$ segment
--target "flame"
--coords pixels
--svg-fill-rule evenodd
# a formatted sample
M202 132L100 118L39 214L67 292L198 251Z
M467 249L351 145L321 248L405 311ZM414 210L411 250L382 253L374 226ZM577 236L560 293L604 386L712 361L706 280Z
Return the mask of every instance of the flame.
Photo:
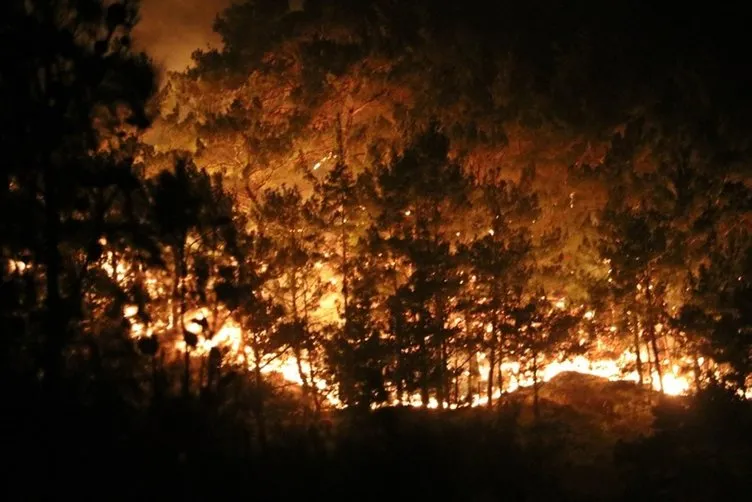
M104 271L114 280L119 283L123 283L130 268L128 264L123 260L117 260L117 264L114 268L112 264L115 259L114 254L109 250L104 256L101 266Z
M275 355L266 361L255 362L250 348L245 345L243 329L230 319L211 338L198 333L199 342L191 354L195 357L205 356L213 347L226 347L231 361L237 364L245 364L251 371L259 364L264 375L275 373L291 384L304 386L301 370L307 379L311 374L311 363L303 357L300 362L290 353ZM572 372L599 377L611 381L640 381L637 371L625 371L636 359L636 355L629 351L625 351L616 358L591 359L583 355L543 364L538 372L537 379L539 384L547 382L564 372ZM534 379L529 371L524 371L520 361L504 361L500 366L504 385L503 389L495 387L492 394L494 400L499 399L503 394L534 386ZM666 367L662 375L663 393L670 395L684 395L690 392L693 385L693 376L682 372L681 365L664 361ZM324 397L329 406L339 408L344 407L336 392L324 378L313 378L312 384ZM481 388L485 389L489 378L490 366L486 354L478 353L476 357ZM395 405L401 404L416 407L424 407L420 392L393 398L388 404ZM430 409L452 409L461 406L456 403L439 402L435 396L430 396L426 407ZM466 405L474 407L488 405L488 395L475 392ZM661 387L657 372L653 371L647 378L657 392ZM144 335L144 325L135 322L132 326L132 335L139 336ZM185 342L178 341L175 348L185 351ZM126 313L136 315L131 306L126 306ZM190 314L191 319L197 315L195 311ZM546 357L541 354L541 361ZM489 324L486 329L493 327Z
M255 360L252 349L246 344L247 335L234 320L228 319L212 337L202 332L199 325L190 321L197 318L211 319L211 315L207 308L193 310L185 314L184 318L186 329L197 335L198 341L195 348L190 351L190 355L195 358L204 357L215 347L220 347L227 350L226 355L228 362L245 367L250 371L255 370L258 364L262 375L279 374L286 382L302 387L304 383L301 373L307 378L312 374L310 361L301 358L300 366L297 359L291 354L287 352L280 354L269 354L260 361ZM337 408L344 407L333 387L324 379L314 376L311 383L324 398L329 406ZM134 324L132 328L132 335L136 337L143 335L143 326ZM180 352L185 352L187 347L184 340L175 341L175 348Z
M123 315L126 319L129 318L133 317L138 313L139 309L140 308L136 305L126 305L123 309Z
M681 377L674 372L671 372L663 376L663 381L662 379L664 393L671 395L683 395L688 393L691 387L689 380L685 377Z
M29 266L25 261L11 259L7 261L8 265L9 271L12 275L13 273L22 274L26 271Z
M312 367L317 361L304 351L299 362L288 349L280 353L263 355L258 362L247 342L251 336L226 311L220 316L222 326L215 326L217 313L203 307L186 312L183 318L183 326L197 336L197 345L190 350L191 357L205 357L215 347L223 348L226 362L255 370L257 366L263 375L276 374L292 385L303 386L307 382L321 395L328 406L339 408L344 406L337 393L336 386L315 374ZM528 365L508 357L494 368L494 384L491 389L492 399L497 400L504 394L534 385L535 381L545 383L565 372L574 372L598 377L607 380L640 382L636 368L637 354L629 349L613 354L613 347L608 347L607 337L599 337L595 350L588 354L565 358L559 354L538 354L539 367L534 378ZM643 380L653 389L671 395L686 395L694 386L695 374L685 369L714 363L699 358L696 363L692 358L671 353L671 357L662 357L660 378L649 355L644 348L640 356L646 369ZM449 361L461 375L464 400L455 395L454 402L440 402L435 394L430 396L424 407L450 409L462 406L483 406L488 404L487 388L491 372L490 363L486 354L478 352L475 356L478 388L470 392L470 373L461 366L467 362ZM136 321L139 305L124 305L123 316L131 321L131 335L136 338L156 332L173 329L173 322L158 321L147 325ZM130 265L122 259L116 261L111 252L105 254L101 266L114 280L123 281L131 271ZM338 294L332 293L322 298L316 315L319 320L336 324L340 320L337 310ZM577 308L563 297L551 300L557 309L571 309L589 323L596 321L596 312L581 305ZM392 383L386 382L392 393L391 400L383 405L398 404L420 407L424 405L420 393L397 396ZM335 274L325 262L318 262L314 266L322 275L322 280L335 284L340 283ZM159 278L147 272L145 281L148 288L157 294L166 294ZM183 339L173 341L173 349L183 353L187 348ZM664 325L655 329L662 337L669 338L671 334ZM494 324L487 323L477 325L488 333L493 333ZM611 335L617 331L617 326L610 325L601 328ZM470 284L476 280L475 276L469 277ZM752 388L746 392L752 398Z

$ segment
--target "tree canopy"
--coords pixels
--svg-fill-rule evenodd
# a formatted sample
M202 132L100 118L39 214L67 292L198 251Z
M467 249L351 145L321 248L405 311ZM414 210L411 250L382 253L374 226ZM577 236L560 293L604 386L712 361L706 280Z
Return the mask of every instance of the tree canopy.
M345 408L354 421L391 420L387 407L404 406L449 410L486 405L505 417L515 392L533 403L534 441L519 452L535 473L546 472L536 448L545 449L547 400L544 384L567 369L634 383L637 394L701 395L687 408L703 430L739 404L752 390L752 192L748 110L752 104L752 75L745 55L746 20L729 6L700 11L649 2L504 2L429 0L308 0L294 9L279 0L249 0L232 3L214 22L223 47L195 51L191 67L158 83L149 56L132 51L130 34L139 17L137 0L7 0L0 8L0 207L2 214L0 301L2 377L21 383L12 396L32 408L46 440L94 421L116 450L119 427L148 442L150 427L174 430L175 457L198 452L187 444L194 433L225 455L279 462L299 451L279 449L290 434L310 451L301 463L329 457L322 418ZM630 466L662 441L672 445L688 428L662 407L656 412L679 436L663 433L623 451ZM520 445L495 428L493 435L512 453ZM717 416L703 406L722 395ZM89 409L129 424L96 420Z

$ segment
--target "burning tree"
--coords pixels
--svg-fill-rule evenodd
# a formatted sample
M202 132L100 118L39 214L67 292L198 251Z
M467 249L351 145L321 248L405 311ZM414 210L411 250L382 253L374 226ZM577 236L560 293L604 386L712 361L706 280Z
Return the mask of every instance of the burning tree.
M512 313L514 325L517 329L514 339L515 354L523 364L524 371L528 372L532 375L533 398L533 408L536 418L540 417L539 396L540 371L546 363L545 359L554 360L558 357L565 358L576 343L572 338L572 328L579 322L576 318L556 305L557 302L551 302L542 291L538 291L536 297L531 298L521 307L515 309Z
M214 287L217 297L228 311L232 319L236 322L239 333L233 347L236 358L229 364L238 369L241 375L246 375L249 371L252 376L254 390L251 409L257 425L260 445L265 449L267 444L266 403L273 389L263 376L267 368L286 353L287 343L281 336L282 322L285 314L284 309L271 298L266 290L267 283L275 278L276 269L270 269L267 264L272 260L274 252L270 240L262 234L244 231L236 233L229 251L234 260L220 269L218 280ZM222 347L215 347L211 350L222 350Z
M212 283L224 258L225 238L228 233L221 231L223 226L232 225L232 202L223 191L221 180L217 178L212 179L203 171L199 171L188 159L180 158L176 160L174 172L163 171L153 183L154 205L154 222L159 240L163 242L169 256L168 267L171 290L167 298L169 321L162 329L172 332L173 342L182 337L184 345L184 362L183 393L189 394L191 381L190 354L199 344L199 334L205 339L210 340L223 323L220 319L219 304L212 296ZM193 318L186 320L187 314L200 308L205 308L211 313L212 325L209 324L209 317L197 312Z
M332 285L323 280L320 273L322 262L326 257L323 252L323 235L321 231L320 215L313 201L304 199L299 189L284 186L280 189L265 191L258 205L256 219L259 231L270 239L275 251L270 263L262 265L275 269L277 274L267 287L273 299L284 308L285 320L280 328L280 335L289 345L295 358L299 376L306 398L310 400L314 413L318 415L321 405L320 390L317 386L323 369L318 367L322 348L322 330L327 320L321 317L320 307L323 297Z
M471 321L469 331L476 331L479 342L477 346L486 352L489 366L488 371L486 393L488 405L492 407L495 387L502 391L504 387L502 368L511 346L510 336L517 330L513 326L512 312L520 306L531 275L531 257L532 245L526 223L535 219L537 212L537 200L524 181L520 184L502 182L497 185L488 185L481 189L480 205L484 214L485 234L463 249L471 272L465 275L467 304L465 308ZM498 386L494 379L498 368Z
M435 388L438 403L444 403L448 395L448 364L455 331L451 318L460 284L457 266L455 238L460 216L467 203L468 183L459 166L448 159L448 140L434 128L427 131L417 138L413 146L378 173L378 188L383 210L377 221L377 228L402 276L388 300L392 323L391 330L399 349L394 378L399 399L403 390L420 392L423 405L427 407L430 391Z
M459 402L460 385L481 375L480 352L489 364L485 392L489 404L503 387L503 364L520 364L514 315L535 285L573 294L565 303L570 315L593 312L580 330L607 346L627 330L640 381L651 358L659 388L688 351L706 354L707 343L691 342L670 322L687 296L683 277L707 275L722 257L702 257L703 246L714 243L747 193L730 165L718 176L708 167L724 161L694 125L669 135L669 125L684 117L677 111L654 109L638 118L609 113L594 103L577 112L555 97L566 90L576 71L593 69L575 48L590 48L592 32L573 42L548 87L533 85L535 98L526 107L512 77L526 74L514 61L502 58L510 46L475 17L467 17L441 40L446 6L424 1L407 7L369 1L348 12L325 0L295 13L272 1L232 6L216 22L226 47L196 54L196 68L172 76L160 95L162 144L152 148L136 143L131 134L146 123L144 100L154 88L148 64L129 53L128 31L136 14L130 2L116 2L110 8L74 2L54 7L14 4L7 12L27 18L34 29L53 31L75 69L43 54L37 62L46 82L38 83L18 60L8 67L9 75L26 76L32 87L1 82L5 90L17 92L36 113L25 114L13 103L7 115L44 142L33 155L25 137L3 137L11 158L4 205L9 210L30 206L29 217L44 233L11 224L9 277L30 305L44 303L55 330L45 330L53 354L63 350L51 332L109 333L126 345L130 334L156 370L165 355L183 352L182 391L188 395L195 373L205 388L217 387L219 365L248 363L258 388L264 379L255 371L291 361L314 411L319 410L335 379L345 400L370 406L384 402L387 389L416 396L423 405ZM588 288L589 273L608 285L610 299L573 297ZM456 47L485 47L485 57L463 60ZM249 39L243 28L248 20L265 25ZM593 319L595 310L611 311L612 323ZM48 281L43 295L37 295L34 277ZM705 189L718 196L712 204L700 203ZM22 42L27 35L11 29L3 35ZM69 137L67 129L86 131L84 139ZM598 256L581 251L599 241ZM603 129L593 135L582 123L594 123ZM407 43L411 49L398 58L394 49ZM492 60L509 63L502 72ZM557 129L549 114L566 125ZM192 357L203 361L191 371Z
M717 245L711 252L709 264L700 268L692 283L692 300L684 306L677 320L679 326L688 333L691 348L696 361L701 357L711 359L726 367L727 371L719 376L711 365L705 365L705 371L696 364L695 371L706 381L723 380L735 390L743 393L749 386L752 369L750 362L751 352L749 311L750 291L750 275L752 263L752 250L749 231L740 229L730 233L728 241Z

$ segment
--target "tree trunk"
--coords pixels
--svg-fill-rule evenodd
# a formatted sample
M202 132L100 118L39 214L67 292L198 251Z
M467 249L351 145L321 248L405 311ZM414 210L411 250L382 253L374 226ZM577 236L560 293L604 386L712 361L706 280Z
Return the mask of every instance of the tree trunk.
M318 420L320 413L320 403L318 390L316 386L314 362L314 345L308 330L309 322L309 313L308 290L304 288L303 293L303 319L305 328L304 333L304 344L306 349L309 362L309 374L306 380L309 394L314 406L314 419Z
M342 280L343 312L344 322L342 328L345 340L349 339L350 314L349 303L349 271L348 254L346 224L345 203L345 195L343 194L341 201L341 221L340 219L341 231L342 261ZM344 148L340 143L339 147L340 153L340 162L344 162ZM341 124L338 124L338 133L341 137Z
M203 388L210 389L212 377L213 377L211 368L208 359L209 355L208 354L200 358L200 363L197 382L199 391Z
M534 416L537 423L540 417L539 396L538 373L538 353L536 349L533 352L533 406Z
M62 358L65 345L66 325L65 314L60 289L60 282L62 270L61 255L59 247L61 238L60 233L60 223L59 202L57 194L57 182L52 172L53 168L48 166L44 171L45 234L45 246L44 255L46 279L46 327L43 365L45 386L51 394L56 394L61 383L63 362Z
M184 286L183 282L187 274L185 260L185 242L187 237L181 236L179 244L175 246L174 250L175 266L175 282L173 285L173 302L172 312L174 324L173 325L179 337L184 329L185 299Z
M342 248L342 278L343 282L342 289L344 313L344 329L347 330L349 319L349 276L347 239L346 226L345 228L346 220L345 211L344 209L345 205L343 200L342 205L341 230Z
M694 351L693 358L693 371L695 379L695 385L697 394L702 391L701 373L701 369L698 356L696 351Z
M256 347L253 347L255 362L254 372L256 389L256 399L254 400L253 413L257 425L259 445L262 452L266 454L268 442L265 415L265 400L262 376L260 365L260 360Z
M176 328L180 334L185 333L185 324L184 319L186 308L184 280L187 274L186 265L185 248L186 236L181 236L179 247L176 249L178 273L177 289L178 291L178 316ZM190 356L191 348L186 341L184 361L183 393L186 397L190 395L191 378L190 371Z
M663 375L660 358L660 353L658 348L653 326L651 325L649 328L649 337L653 355L654 367L657 375L659 386L659 392L664 393L663 379Z
M640 328L638 320L636 318L636 314L634 314L632 319L633 333L633 338L634 348L636 355L636 370L638 374L639 384L640 388L644 387L644 374L641 356L641 346L640 333L639 335ZM628 321L628 325L630 324Z
M179 293L180 297L179 310L179 321L181 330L185 330L185 315L187 308L186 301L185 280L187 276L187 261L185 249L185 243L188 237L183 237L179 253L180 272L179 281Z
M461 371L460 372L456 372L453 383L454 383L453 395L452 402L456 405L458 405L460 400L460 395L459 382Z
M183 387L183 395L187 398L190 394L190 386L191 382L190 371L190 348L186 344L184 355L184 364Z
M161 389L159 371L158 353L156 353L151 356L152 376L152 405L156 405L160 401L161 397Z
M503 362L504 361L500 360L498 366L498 377L497 379L500 392L500 396L504 395L505 391L503 387L505 380L504 382L503 375ZM511 383L511 379L510 377L510 381Z
M440 362L438 380L437 398L439 407L444 408L447 397L447 358L445 341L442 339L440 346Z
M487 390L486 388L488 403L487 401L487 406L492 409L493 405L493 400L494 378L494 371L496 364L495 347L492 345L489 352L489 369L487 385Z
M180 309L179 304L179 273L176 273L174 282L173 287L171 303L171 307L172 325L175 333L176 339L179 335L179 327L180 323L179 318L180 317L179 312Z
M479 372L476 354L474 354L470 357L469 364L468 389L467 390L467 401L472 404L473 400L473 396L480 393L478 378Z
M421 382L420 380L421 393L422 407L427 408L429 404L429 370L427 350L425 342L425 337L421 335L420 351L421 365Z
M498 386L500 390L500 394L503 394L504 391L503 386L504 382L503 377L503 352L500 348L499 354L498 367L498 379L497 377Z
M404 404L404 389L403 380L398 369L396 376L396 383L395 381L397 397L396 397L399 404L402 405Z
M309 408L311 397L310 389L307 375L303 369L302 364L302 356L300 347L295 347L293 350L296 361L297 370L302 383L304 397L306 401L306 412L310 412Z
M307 349L308 355L310 372L309 370L309 376L310 388L312 393L312 397L314 405L314 416L317 421L320 417L321 407L321 403L318 389L316 385L316 375L314 367L313 354L313 350L310 348Z
M306 403L306 416L310 411L309 406L311 398L310 389L307 376L302 367L302 340L295 340L293 350L299 377L302 383L303 393ZM293 320L298 326L304 325L300 313L300 309L298 303L298 293L299 289L297 269L293 268L290 275L291 301ZM293 237L292 242L292 249L297 247L296 241ZM305 312L305 297L303 300L303 309ZM301 336L305 339L306 334L302 332ZM296 336L299 334L296 330Z
M648 339L653 352L655 363L655 369L658 377L659 385L659 390L662 394L664 392L663 379L661 364L660 352L658 347L657 338L655 331L655 323L653 313L653 299L651 289L650 280L648 279L646 288L647 314L646 316Z

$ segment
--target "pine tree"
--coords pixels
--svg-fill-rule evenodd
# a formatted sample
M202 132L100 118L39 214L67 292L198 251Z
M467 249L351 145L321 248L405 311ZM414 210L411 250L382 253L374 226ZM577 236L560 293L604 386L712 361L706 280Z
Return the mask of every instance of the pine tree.
M169 326L172 331L172 340L176 341L182 337L184 344L184 360L183 393L188 396L191 385L191 372L190 368L191 352L196 349L200 336L210 339L220 326L216 302L209 302L207 295L211 276L216 274L220 264L217 259L223 243L220 230L223 226L232 225L232 202L224 192L219 178L212 180L205 171L198 170L189 158L176 158L174 172L164 171L151 183L154 205L153 217L156 232L169 254L171 291L168 297L169 313ZM214 303L213 316L216 325L210 326L204 315L189 320L185 318L193 309L209 306Z
M533 400L534 412L536 419L540 418L539 389L541 378L540 372L546 361L551 361L568 354L574 344L571 330L577 324L578 320L567 312L556 307L541 289L535 296L529 298L522 307L515 309L512 314L516 331L514 346L514 352L525 365L533 380Z
M271 262L265 265L276 270L276 278L268 284L268 290L275 302L285 309L285 321L280 328L280 334L288 343L297 362L299 375L306 397L311 402L313 413L318 414L321 406L321 397L315 383L321 373L320 360L322 333L325 324L320 307L323 296L330 291L331 284L323 281L320 271L326 259L323 249L320 216L315 200L304 199L299 189L284 186L277 190L266 190L258 203L255 223L260 233L269 238L275 251ZM304 369L306 363L309 370Z
M220 268L218 280L214 287L218 299L229 312L230 317L237 321L242 331L243 353L240 362L242 375L250 366L253 382L253 392L251 408L258 430L259 443L262 450L266 450L268 442L266 407L272 389L264 377L264 369L284 354L287 348L279 332L284 310L265 294L265 285L275 277L276 269L268 266L274 252L271 241L262 234L242 232L237 233L228 251L234 260ZM242 226L242 220L235 223Z
M520 306L532 273L532 243L525 223L535 218L538 210L536 197L523 186L502 182L498 185L483 187L480 202L484 216L485 232L464 249L464 253L470 271L465 277L468 302L467 309L472 330L480 326L481 348L487 353L489 368L486 392L489 406L493 405L494 387L503 390L503 377L501 368L510 346L511 322L511 313ZM498 369L498 385L495 385L495 374Z
M6 157L2 175L4 187L11 186L18 195L24 194L23 209L34 218L28 228L39 229L34 235L25 234L23 247L33 251L36 272L45 278L44 300L46 316L41 363L49 389L55 393L62 379L64 351L70 342L78 312L79 296L67 287L80 281L68 275L80 258L80 237L70 234L69 224L92 218L103 209L81 206L97 198L84 178L96 163L114 165L105 155L93 161L90 153L105 151L132 132L147 125L145 103L154 91L153 73L146 58L131 51L129 34L136 20L137 4L129 1L103 3L96 1L12 1L3 3L1 10L3 21L1 40L6 49L0 82L3 114L0 124L3 134L0 142ZM85 239L84 252L95 249L101 236L89 235Z
M707 265L702 266L692 280L692 299L684 306L677 319L678 325L688 333L696 358L703 357L719 363L721 371L716 373L717 369L706 365L705 373L697 376L712 382L727 383L742 393L749 387L752 364L750 358L752 343L752 331L749 314L749 307L752 296L750 285L750 275L752 271L752 241L747 230L737 230L728 235L726 242L718 243L709 253ZM696 372L702 371L697 363Z
M467 207L468 183L459 166L448 160L449 142L435 127L418 136L411 148L378 173L378 188L382 211L377 223L379 234L388 247L392 260L398 264L403 278L396 285L388 302L392 319L392 331L398 351L394 378L399 392L403 381L410 392L419 389L423 405L428 405L430 391L435 388L437 401L442 406L449 394L449 380L448 365L452 342L456 330L450 319L459 289L460 279L457 268L455 239L463 208Z

